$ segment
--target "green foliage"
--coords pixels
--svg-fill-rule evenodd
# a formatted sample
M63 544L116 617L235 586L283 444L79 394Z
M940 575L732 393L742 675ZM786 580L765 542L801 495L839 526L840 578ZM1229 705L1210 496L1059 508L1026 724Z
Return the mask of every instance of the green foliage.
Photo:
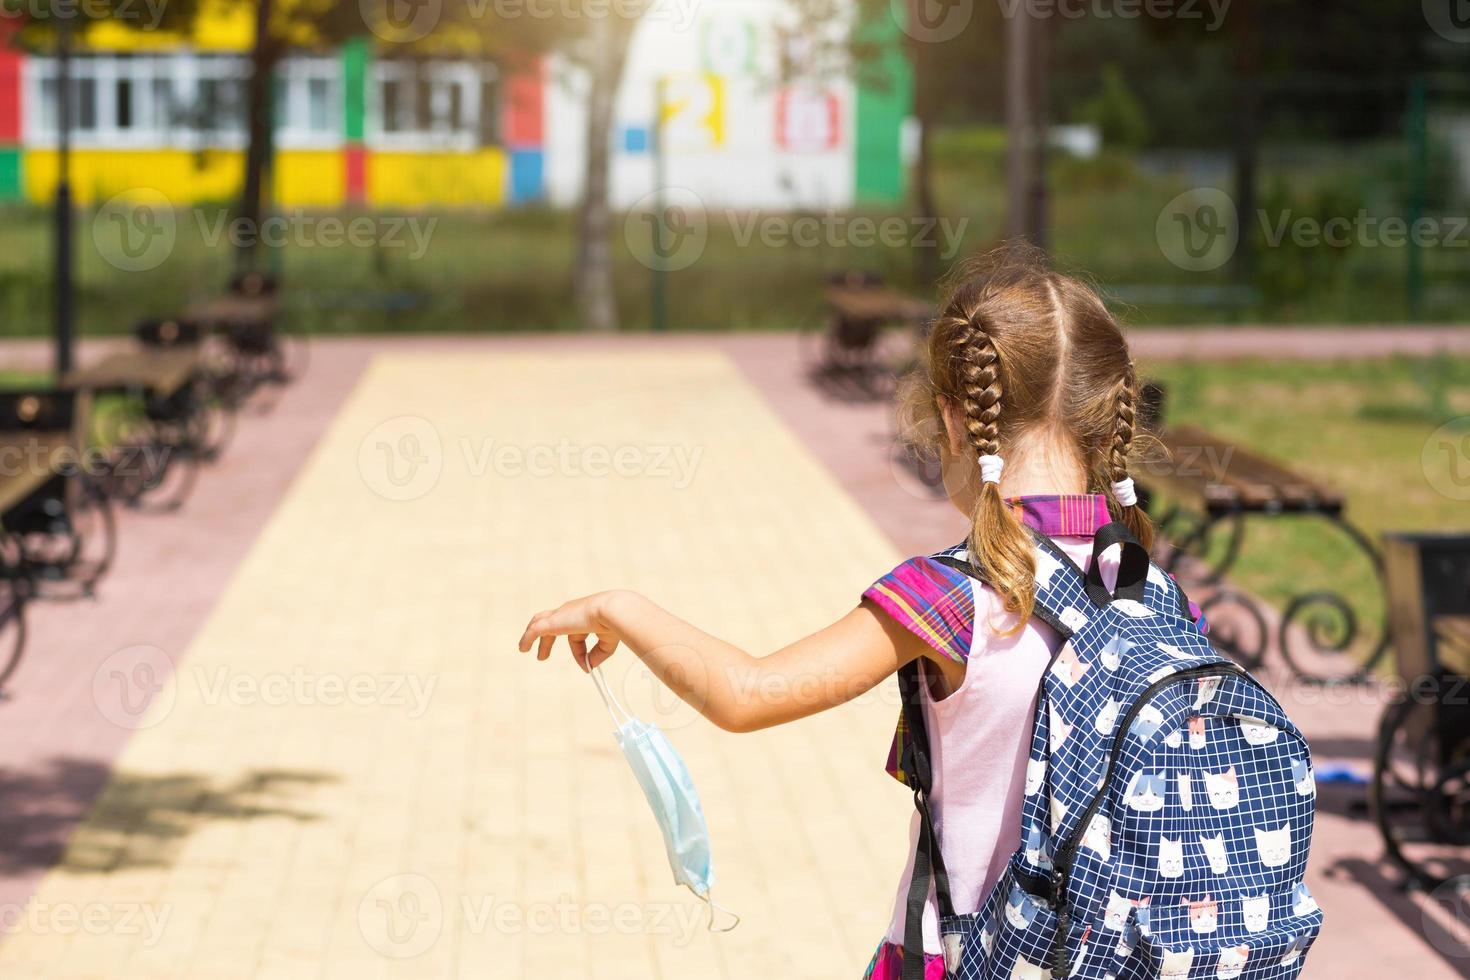
M1092 124L1100 130L1105 147L1116 150L1138 150L1148 143L1150 132L1149 123L1142 105L1127 84L1117 65L1109 64L1102 71L1100 88L1094 96L1078 106L1074 114L1077 121Z

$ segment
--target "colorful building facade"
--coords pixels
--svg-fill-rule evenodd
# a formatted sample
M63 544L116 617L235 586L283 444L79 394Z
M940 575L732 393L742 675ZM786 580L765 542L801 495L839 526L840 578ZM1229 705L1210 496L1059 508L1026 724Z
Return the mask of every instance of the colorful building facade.
M355 206L375 208L495 207L541 201L568 206L580 196L585 153L585 73L557 59L514 73L488 61L384 57L366 35L329 52L294 53L281 62L275 78L276 154L271 179L276 206L321 209ZM689 21L650 15L638 28L616 105L612 178L614 205L628 206L653 189L655 131L663 132L664 182L692 189L710 203L752 206L845 206L861 200L895 200L902 194L901 131L909 97L906 79L866 87L845 78L777 81L789 39L782 31L783 0L729 0L719 5L696 5ZM247 87L252 30L249 7L235 4L201 20L189 37L102 23L87 31L74 61L72 180L79 203L99 203L140 186L161 192L177 204L226 203L238 193L244 166ZM55 59L0 45L0 200L49 202L56 182L58 90Z

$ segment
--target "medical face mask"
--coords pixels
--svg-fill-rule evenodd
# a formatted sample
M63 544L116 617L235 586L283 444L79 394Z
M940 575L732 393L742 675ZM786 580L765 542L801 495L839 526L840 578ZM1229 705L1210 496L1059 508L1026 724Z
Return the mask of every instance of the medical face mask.
M615 736L644 793L662 832L668 858L676 883L683 884L710 906L709 931L726 932L738 924L740 918L712 901L711 893L714 877L707 827L698 796L684 762L662 731L630 715L612 693L599 667L591 671L593 680L615 724ZM716 909L733 919L729 924L719 928L715 927Z

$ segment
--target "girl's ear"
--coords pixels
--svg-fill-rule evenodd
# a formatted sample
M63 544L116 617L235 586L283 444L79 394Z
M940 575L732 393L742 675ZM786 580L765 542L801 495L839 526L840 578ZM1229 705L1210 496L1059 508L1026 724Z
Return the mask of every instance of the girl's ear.
M964 456L968 453L969 440L962 409L958 403L942 394L938 399L941 415L945 429L949 451L953 456Z

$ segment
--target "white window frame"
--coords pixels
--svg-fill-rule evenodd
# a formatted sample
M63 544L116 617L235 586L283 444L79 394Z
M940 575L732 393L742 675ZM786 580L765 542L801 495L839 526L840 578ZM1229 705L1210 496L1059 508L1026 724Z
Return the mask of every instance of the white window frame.
M368 102L366 137L371 147L393 150L447 149L469 152L480 147L480 102L482 82L493 69L489 66L464 61L415 63L400 61L379 61L373 65ZM389 132L384 128L383 84L389 81L430 85L430 112L441 120L426 126L422 119L414 129ZM450 90L453 85L461 86L461 109L463 124L455 130L446 125L451 99ZM412 104L418 105L417 92L411 92Z
M174 119L174 108L191 109L198 98L198 82L202 79L248 79L248 59L216 56L197 57L188 52L155 56L145 55L79 54L72 58L72 80L92 79L96 87L96 126L90 130L78 130L74 113L72 143L78 149L107 148L243 148L248 137L243 123L237 130L200 132L187 120ZM58 145L57 114L53 108L47 119L42 116L44 86L57 78L57 63L54 57L31 57L24 61L23 88L26 106L34 108L24 114L24 140L27 145L48 148ZM117 126L116 82L121 79L132 81L133 125L125 129ZM169 104L161 107L154 97L154 80L168 82ZM180 93L191 93L188 105L180 106Z
M276 83L283 95L276 105L281 111L275 121L276 145L284 148L327 149L340 147L344 140L344 86L340 59L325 57L293 57L282 60L277 70ZM327 87L328 113L326 130L311 129L310 84L314 81L325 81Z

